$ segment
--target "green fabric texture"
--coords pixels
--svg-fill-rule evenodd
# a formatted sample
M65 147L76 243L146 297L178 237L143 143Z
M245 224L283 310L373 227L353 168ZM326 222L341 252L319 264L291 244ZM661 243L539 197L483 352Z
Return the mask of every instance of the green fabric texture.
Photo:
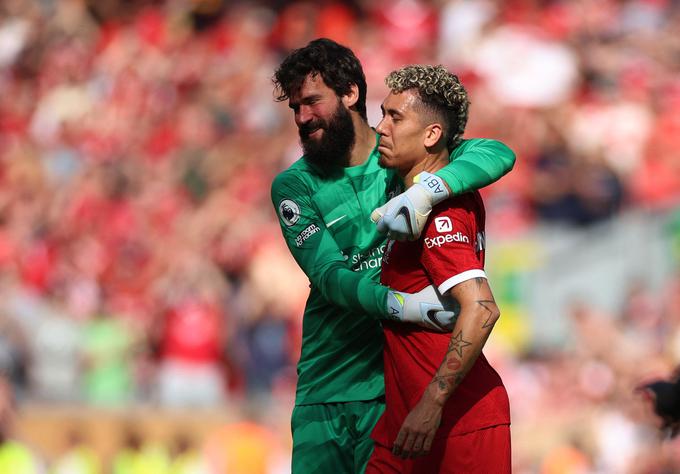
M378 154L376 148L362 165L343 169L331 177L321 174L302 158L276 178L272 186L272 202L278 214L283 234L290 251L311 282L311 289L304 314L302 352L298 367L298 383L296 404L339 402L373 399L383 394L382 365L382 330L377 318L385 314L388 289L378 284L385 238L377 232L369 217L373 209L385 203L388 189L395 189L399 184L398 178L378 165Z
M463 140L461 144L452 151L451 156L452 163L434 173L445 180L454 195L462 194L480 189L498 180L512 169L516 158L514 152L501 142L488 139Z
M384 411L384 400L380 398L372 401L299 406L294 408L292 419L293 441L294 447L292 469L293 474L317 473L321 474L352 473L363 473L373 449L373 443L370 437L373 428Z

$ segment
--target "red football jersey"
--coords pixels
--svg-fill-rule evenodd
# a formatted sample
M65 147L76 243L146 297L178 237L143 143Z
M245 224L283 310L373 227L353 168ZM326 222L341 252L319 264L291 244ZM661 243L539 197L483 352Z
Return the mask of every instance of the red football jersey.
M189 300L178 305L168 313L163 339L162 353L164 358L177 360L188 363L203 364L214 364L220 361L221 348L220 343L221 315L218 309L213 305L199 301Z
M475 192L452 198L433 209L420 239L414 242L389 242L383 257L381 280L383 284L400 291L416 292L433 283L443 294L457 284L472 278L484 277L484 207L479 193ZM406 416L419 400L444 359L451 337L451 333L434 333L416 325L386 321L384 325L385 341L384 357L385 375L386 409L373 432L372 438L387 447L392 445ZM500 377L482 354L459 386L447 401L443 411L441 425L436 434L438 438L462 434L492 426L510 423L508 396Z

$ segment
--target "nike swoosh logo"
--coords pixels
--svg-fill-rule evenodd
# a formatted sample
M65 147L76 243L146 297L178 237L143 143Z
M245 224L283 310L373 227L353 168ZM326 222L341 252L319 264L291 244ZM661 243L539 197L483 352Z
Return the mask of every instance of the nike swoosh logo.
M407 208L403 205L399 210L397 214L398 215L402 215L404 218L406 222L407 226L407 230L409 234L409 238L411 239L413 238L413 234L411 230L412 228L412 224L411 220L410 215Z
M326 225L327 228L330 227L341 220L347 216L348 215L343 215L335 219L330 222L329 221Z
M443 327L437 319L436 316L437 310L429 310L426 312L426 316L432 323L432 324L444 331L447 329Z

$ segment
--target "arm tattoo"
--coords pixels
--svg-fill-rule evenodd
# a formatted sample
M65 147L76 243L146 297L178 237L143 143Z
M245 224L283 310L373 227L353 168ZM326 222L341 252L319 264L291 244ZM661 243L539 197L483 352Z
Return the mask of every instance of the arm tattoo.
M459 331L457 335L452 337L449 346L447 354L454 351L462 358L463 356L462 349L472 344L469 342L464 340L463 337L462 331Z
M441 391L447 392L452 391L459 386L463 379L465 375L461 372L455 372L457 373L441 376L435 376L431 383L436 383L438 387Z
M495 321L491 321L495 312L490 309L489 305L496 303L492 300L478 300L477 303L483 307L488 312L488 316L486 320L482 326L482 329L493 327Z

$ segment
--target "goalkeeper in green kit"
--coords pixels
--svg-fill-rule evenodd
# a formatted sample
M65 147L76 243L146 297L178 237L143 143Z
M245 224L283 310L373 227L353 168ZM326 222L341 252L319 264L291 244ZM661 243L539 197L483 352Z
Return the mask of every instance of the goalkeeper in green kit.
M443 309L435 289L431 286L417 293L396 292L379 284L379 273L387 235L398 240L418 239L432 206L453 195L468 192L492 183L512 168L515 158L511 150L497 141L481 139L465 140L451 152L451 163L434 174L422 173L417 184L402 193L404 185L396 172L379 167L378 136L368 124L366 116L366 83L361 64L351 50L328 39L317 39L287 55L275 73L274 82L279 102L287 100L298 128L304 156L276 177L272 185L271 194L285 240L293 256L310 280L311 289L304 313L302 349L297 368L298 378L295 407L292 416L293 451L292 470L294 474L321 473L362 473L373 449L370 433L384 410L384 389L382 359L383 337L380 318L415 323L440 331L450 328L453 313Z

